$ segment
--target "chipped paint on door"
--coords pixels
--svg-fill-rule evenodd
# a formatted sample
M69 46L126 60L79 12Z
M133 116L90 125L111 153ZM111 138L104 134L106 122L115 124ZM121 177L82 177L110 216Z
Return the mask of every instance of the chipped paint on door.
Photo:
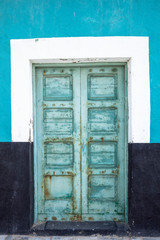
M35 213L35 222L48 220L59 221L125 221L125 204L126 150L125 145L127 140L125 130L125 66L88 66L68 67L64 65L60 67L56 66L50 67L37 67L35 70L35 87L36 91L35 100L35 156L36 160L35 165Z

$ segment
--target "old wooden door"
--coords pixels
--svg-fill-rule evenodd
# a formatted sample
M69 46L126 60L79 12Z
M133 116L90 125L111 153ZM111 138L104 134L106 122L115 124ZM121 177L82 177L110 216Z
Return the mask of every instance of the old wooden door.
M127 139L125 111L126 103L125 78L125 67L116 65L115 66L102 64L102 65L83 66L75 67L71 65L69 66L35 67L35 119L34 123L35 159L35 221L44 221L48 220L59 221L125 221L126 207L125 197L126 191L125 186L126 173Z

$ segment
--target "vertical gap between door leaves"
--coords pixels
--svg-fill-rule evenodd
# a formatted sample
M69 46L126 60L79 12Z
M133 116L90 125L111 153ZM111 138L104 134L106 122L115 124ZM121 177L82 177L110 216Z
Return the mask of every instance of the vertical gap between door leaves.
M81 109L81 66L80 68L80 184L81 182L80 187L80 201L81 209L80 207L81 217L82 220L82 143L83 145L82 140L82 120L81 115L82 117L81 111L82 107Z

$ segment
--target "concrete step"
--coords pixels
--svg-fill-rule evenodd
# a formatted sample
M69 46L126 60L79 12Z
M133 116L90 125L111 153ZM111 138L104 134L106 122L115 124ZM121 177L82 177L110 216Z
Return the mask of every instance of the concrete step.
M125 236L121 237L115 236L103 236L99 235L93 236L45 236L47 237L43 236L23 235L0 235L0 240L160 240L160 237L131 237Z

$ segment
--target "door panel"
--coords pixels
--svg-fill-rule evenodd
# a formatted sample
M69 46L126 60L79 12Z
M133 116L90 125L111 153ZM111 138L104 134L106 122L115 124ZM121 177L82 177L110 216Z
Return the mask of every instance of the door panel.
M45 68L47 69L37 68L36 73L37 94L36 99L37 111L36 115L37 123L36 121L37 130L36 143L38 155L38 195L37 193L38 201L38 214L37 221L52 220L67 221L73 218L73 217L78 218L81 213L80 194L80 91L79 93L80 85L80 68Z
M116 99L117 93L117 76L112 74L108 74L102 73L104 74L99 73L89 74L88 72L87 76L88 80L88 99L91 100L101 100Z
M44 68L38 67L36 70L36 95L35 148L37 163L36 167L37 171L37 199L35 203L35 209L37 209L37 221L51 220L58 221L124 221L125 213L125 163L126 152L125 145L127 140L125 130L125 73L124 66L107 66L82 67L50 67Z
M82 128L82 196L83 202L82 215L82 219L86 221L90 220L95 221L106 221L110 220L120 221L124 221L124 198L125 194L124 189L124 158L125 154L124 145L125 138L124 131L124 98L125 94L124 89L124 67L115 67L113 72L113 67L93 67L87 68L88 67L81 69L81 106Z

